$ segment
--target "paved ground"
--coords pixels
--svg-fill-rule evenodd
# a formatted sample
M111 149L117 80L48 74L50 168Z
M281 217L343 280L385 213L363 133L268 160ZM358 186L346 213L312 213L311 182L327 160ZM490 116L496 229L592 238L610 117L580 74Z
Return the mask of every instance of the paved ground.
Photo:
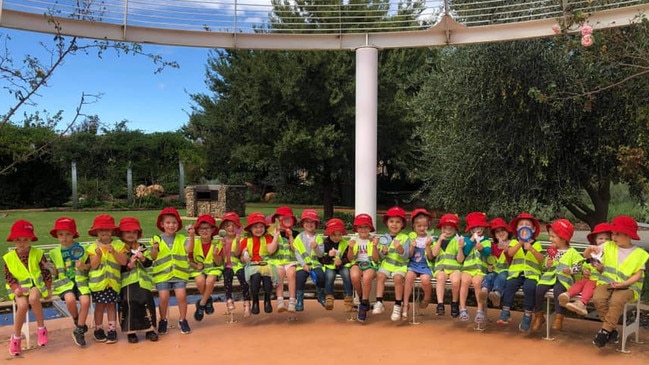
M573 319L565 320L565 331L557 332L555 341L543 341L541 332L525 335L516 330L521 313L515 313L513 323L505 327L490 323L486 332L477 332L472 329L472 324L460 322L447 316L435 317L431 305L419 318L422 324L412 325L406 322L392 323L387 312L379 316L370 316L366 324L346 320L347 314L342 312L342 301L337 301L333 312L324 311L314 300L308 300L305 312L299 314L297 322L288 322L286 314L261 315L239 320L237 324L226 324L222 314L224 304L218 303L215 316L206 316L201 324L190 320L193 332L188 335L181 335L176 327L172 329L156 343L142 341L137 344L128 344L124 335L120 334L118 343L111 345L93 342L87 334L89 345L84 349L76 348L71 339L71 320L61 319L46 322L50 332L50 342L47 346L26 351L19 357L13 358L7 353L10 328L0 327L2 353L0 362L15 364L74 364L93 363L136 364L140 363L163 364L179 363L188 364L220 363L239 364L263 363L268 364L308 363L323 364L411 364L422 363L500 365L515 363L547 365L552 363L569 364L606 364L645 365L649 363L649 332L641 330L641 338L646 344L629 343L628 347L633 353L626 355L616 352L614 344L600 349L590 344L599 322ZM490 310L489 319L495 321L498 314L496 310ZM171 322L176 318L176 307L172 308Z

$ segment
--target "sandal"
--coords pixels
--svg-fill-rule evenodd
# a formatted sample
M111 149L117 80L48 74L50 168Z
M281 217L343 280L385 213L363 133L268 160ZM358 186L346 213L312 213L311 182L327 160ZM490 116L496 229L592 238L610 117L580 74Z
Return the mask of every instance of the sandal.
M229 312L233 312L235 309L235 305L233 299L228 299L227 302L227 309Z
M486 318L483 310L477 310L475 318L475 323L480 324L484 323Z
M471 318L470 317L468 310L465 308L461 308L459 312L459 320L462 321L467 321Z

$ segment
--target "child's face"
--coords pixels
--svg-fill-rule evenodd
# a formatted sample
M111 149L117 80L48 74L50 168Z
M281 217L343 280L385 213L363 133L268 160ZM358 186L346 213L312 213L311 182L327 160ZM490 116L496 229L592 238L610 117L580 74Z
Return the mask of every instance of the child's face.
M456 230L453 226L449 225L445 225L441 227L441 233L447 236L452 236L456 234Z
M622 246L625 247L630 245L631 243L631 238L627 235L623 233L619 232L612 232L612 239L618 246Z
M314 233L316 228L316 222L312 220L308 219L305 219L302 223L303 228L305 232L310 233Z
M494 231L494 235L499 242L502 242L507 240L509 236L508 232L503 228L499 228Z
M403 220L399 217L389 217L386 223L387 226L390 234L395 235L401 232L401 231L403 227Z
M137 231L123 231L121 232L122 240L126 243L133 243L137 241L139 236L139 232Z
M420 217L416 217L413 223L413 228L415 232L416 232L418 236L425 236L427 231L430 227L430 223L429 219L425 216L418 216Z
M175 235L176 232L178 228L178 222L174 216L172 215L165 215L162 219L161 224L163 228L165 234L170 236Z
M72 232L71 232L67 230L57 230L56 233L58 242L62 245L67 247L68 246L72 245L74 242L74 238Z
M262 223L255 223L257 224L253 224L250 228L251 234L256 237L262 237L266 231L266 226Z
M356 230L360 239L369 239L371 229L369 225L358 225L356 228Z
M567 242L563 239L557 235L556 231L554 229L550 228L548 231L549 237L550 242L554 245L559 248L565 248L568 246L568 242Z
M211 240L213 235L214 235L215 227L214 227L209 224L205 223L201 223L198 228L198 233L201 238L202 239L207 240L207 239Z
M335 231L329 235L330 240L335 243L337 243L341 241L343 237L343 235L341 231Z
M475 227L471 229L472 233L477 234L479 236L483 236L485 231L485 227Z
M13 242L15 246L18 253L25 253L29 251L31 243L31 239L27 237L19 237L15 239L14 238Z
M231 221L227 221L223 224L223 228L228 236L232 236L236 235L236 233L237 227L235 223Z
M522 227L525 226L531 228L534 232L535 227L533 222L531 220L527 219L522 219L518 221L517 226L517 230Z
M610 233L606 232L604 232L596 235L594 240L596 245L598 245L598 246L606 242L611 240L611 236Z
M112 237L113 231L111 230L102 229L96 231L97 236L97 240L102 243L109 243L112 241Z

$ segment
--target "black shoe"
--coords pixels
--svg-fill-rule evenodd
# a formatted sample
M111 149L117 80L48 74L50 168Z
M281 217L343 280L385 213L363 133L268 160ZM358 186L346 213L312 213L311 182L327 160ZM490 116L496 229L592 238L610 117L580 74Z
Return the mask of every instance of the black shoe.
M273 309L270 297L270 295L266 295L264 299L264 312L267 313L272 313Z
M207 301L206 305L205 306L205 312L208 316L209 315L213 314L215 310L214 311L213 300L211 296L210 296Z
M198 322L202 321L203 317L204 319L205 308L206 310L205 306L201 305L197 302L196 306L196 310L194 314L194 319Z
M138 343L139 340L138 339L137 335L134 333L132 333L127 335L127 339L129 343Z
M452 318L456 318L459 316L460 312L459 307L459 303L457 302L452 302L451 305L451 314Z
M83 328L81 327L76 327L73 332L72 336L74 341L77 346L81 347L85 347L86 343L84 333L85 333Z
M102 328L98 328L100 329L96 329L93 334L94 340L97 342L105 342L107 341L107 337L106 334Z
M253 300L252 303L251 313L255 315L259 314L260 313L259 300L257 299L258 300Z
M117 334L115 330L109 330L107 334L107 338L106 343L109 344L116 343L117 341Z
M166 320L160 320L158 326L158 333L161 335L167 334L167 329L168 321Z
M83 334L87 333L88 331L88 326L84 324L81 328L82 328L83 332Z
M593 344L600 348L604 347L607 343L610 337L610 333L604 330L605 329L600 329L593 340Z
M611 344L615 344L619 343L619 335L618 331L614 329L609 334L609 338L607 343Z
M437 316L441 316L445 315L445 307L443 303L438 303L437 306L436 310L436 314Z
M187 320L186 319L184 320L180 320L179 322L179 326L181 329L181 333L184 334L189 334L191 331L190 327Z
M148 340L153 342L158 341L158 334L154 331L147 331L145 334L145 338Z

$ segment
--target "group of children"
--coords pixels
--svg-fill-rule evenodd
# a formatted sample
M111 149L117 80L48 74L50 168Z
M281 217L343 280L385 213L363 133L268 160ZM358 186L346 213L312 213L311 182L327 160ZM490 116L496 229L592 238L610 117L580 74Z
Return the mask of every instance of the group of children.
M545 251L536 239L541 230L538 219L524 212L508 223L499 217L488 222L485 213L473 212L467 215L465 234L460 235L460 218L454 214L444 214L437 225L439 237L430 234L433 215L425 209L416 209L408 216L401 207L392 207L382 216L387 233L376 235L372 216L363 213L355 216L352 227L354 234L349 238L344 222L335 217L324 224L324 236L316 233L321 222L315 209L305 209L298 220L290 207L281 206L268 218L259 212L249 213L244 227L236 213L227 212L218 224L213 216L203 215L182 234L182 220L176 208L165 208L159 213L156 224L161 233L153 236L148 245L140 243L142 229L138 220L132 217L122 218L117 226L111 215L97 215L89 232L97 240L85 248L73 240L79 237L74 219L66 217L57 219L50 233L61 245L50 252L50 262L42 250L29 244L37 239L32 225L23 219L14 223L8 239L16 248L3 256L7 290L18 307L9 351L14 356L21 353L20 329L30 305L37 320L39 347L49 342L40 300L55 295L64 300L74 322L73 340L80 347L85 346L86 321L91 301L95 303L93 336L96 342L116 343L117 339L116 320L130 343L138 342L137 331L144 331L146 339L155 341L168 331L168 307L172 289L178 303L180 332L190 334L186 285L193 278L200 295L193 317L197 322L214 312L212 293L217 280L224 279L227 312L234 312L233 280L236 275L242 292L244 317L260 314L260 294L263 287L263 309L266 314L273 311L271 296L275 292L277 312L299 312L304 310L304 295L307 279L315 283L317 300L327 311L334 308L334 284L337 274L342 278L345 311L354 312L354 292L358 297L357 320L366 322L368 312L378 316L386 310L383 300L387 278L394 281L394 303L390 317L394 321L406 319L415 280L419 276L423 293L419 308L426 308L432 300L432 278L443 285L436 285L437 315L445 315L445 283L451 283L450 316L467 322L471 317L466 303L472 286L478 302L473 321L484 324L487 301L502 309L497 324L508 324L515 293L522 287L524 298L524 313L519 328L523 332L540 329L544 322L543 299L548 290L554 290L556 316L552 324L553 329L562 329L564 308L585 316L591 296L604 324L592 342L599 347L617 339L616 325L626 303L639 299L649 253L630 242L638 239L636 221L622 215L598 226L587 236L591 244L582 255L569 245L575 228L567 219L560 219L546 226L551 244ZM370 309L370 293L374 279L376 283L376 301ZM155 284L159 300L157 315L152 290ZM288 286L288 303L284 297L284 281ZM107 315L107 327L103 323L104 311ZM405 233L410 222L413 231Z

